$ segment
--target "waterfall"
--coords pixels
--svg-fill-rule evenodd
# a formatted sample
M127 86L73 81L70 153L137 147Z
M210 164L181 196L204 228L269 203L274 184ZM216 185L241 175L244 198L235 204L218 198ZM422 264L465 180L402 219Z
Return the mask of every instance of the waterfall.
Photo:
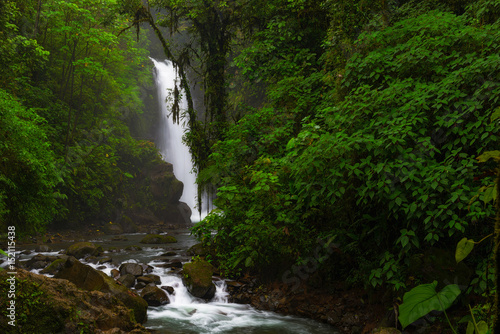
M159 107L161 111L161 115L159 125L160 132L157 141L157 145L164 160L172 164L176 178L184 184L184 189L180 201L185 203L191 208L192 214L191 221L199 221L193 218L199 217L196 203L197 193L196 176L193 170L193 166L189 149L182 140L184 134L188 129L185 120L181 118L179 124L173 122L171 114L171 109L173 101L173 91L175 83L178 78L176 70L170 62L161 62L151 58L155 67L155 72L156 86L158 91ZM183 96L179 106L181 115L187 108L187 102Z

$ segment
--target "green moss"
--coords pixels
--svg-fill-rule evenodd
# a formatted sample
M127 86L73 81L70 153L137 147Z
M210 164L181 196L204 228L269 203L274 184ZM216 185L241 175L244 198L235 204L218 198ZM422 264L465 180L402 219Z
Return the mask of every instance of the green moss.
M176 243L177 241L175 237L167 235L163 235L147 234L140 242L140 243L149 244L159 244L172 243Z
M43 273L54 274L61 269L66 261L66 259L58 259L54 261L44 269L41 272Z
M16 316L15 321L15 328L7 323L12 319L7 318L7 307L10 300L6 298L0 298L0 305L1 311L0 318L0 332L9 333L33 333L48 334L57 333L63 330L64 324L62 320L65 316L60 314L55 314L50 300L40 288L39 284L25 280L21 280L16 277L16 285L15 312ZM5 273L0 273L1 278L0 283L0 295L7 297L10 285L6 280L8 275Z

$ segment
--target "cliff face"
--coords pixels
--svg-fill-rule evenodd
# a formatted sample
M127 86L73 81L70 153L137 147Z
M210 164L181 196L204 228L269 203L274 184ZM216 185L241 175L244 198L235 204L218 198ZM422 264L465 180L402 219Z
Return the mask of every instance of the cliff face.
M4 311L14 301L15 308L11 313L12 317L7 317L3 311L0 315L0 332L7 333L94 333L131 333L140 334L149 332L134 320L133 311L126 307L110 294L97 291L84 291L79 289L72 283L65 279L57 279L31 273L18 268L16 276L10 275L6 270L0 271L0 296L8 296L8 291L14 291L15 298L0 298L0 306ZM15 279L7 281L11 276Z
M104 231L109 234L114 234L139 232L148 232L157 228L174 227L184 227L190 224L191 211L188 205L179 201L182 195L184 186L182 182L175 177L172 164L158 160L142 169L140 174L135 177L133 186L120 196L124 199L116 209L116 217L111 224L106 223L104 227Z

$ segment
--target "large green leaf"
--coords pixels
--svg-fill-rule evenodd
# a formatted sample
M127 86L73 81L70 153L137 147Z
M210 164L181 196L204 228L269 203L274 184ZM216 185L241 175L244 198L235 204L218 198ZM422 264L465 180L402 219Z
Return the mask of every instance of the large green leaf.
M448 285L440 292L436 292L437 280L432 283L419 285L403 295L403 302L399 307L399 316L398 318L404 329L407 326L430 312L435 310L440 311L444 311L450 307L460 293L460 290L457 284Z
M457 243L455 258L457 263L458 263L467 257L474 247L474 241L470 239L464 238Z

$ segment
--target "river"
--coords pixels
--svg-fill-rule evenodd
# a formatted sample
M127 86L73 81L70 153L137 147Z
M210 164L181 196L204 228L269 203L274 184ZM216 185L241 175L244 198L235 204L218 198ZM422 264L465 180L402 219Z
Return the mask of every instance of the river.
M236 304L228 302L228 294L225 289L225 284L223 280L215 279L217 290L215 297L208 302L195 298L189 294L179 275L170 269L157 266L172 260L180 260L183 264L191 259L186 254L186 250L196 242L187 230L177 230L172 232L177 239L178 243L158 247L151 245L143 245L139 243L145 234L134 234L122 235L127 239L114 241L112 236L103 236L90 241L101 245L105 251L104 255L112 258L113 262L102 265L81 261L101 270L109 275L112 269L117 268L123 263L131 262L148 264L154 268L152 273L161 277L161 286L170 286L174 288L174 293L169 295L170 303L163 306L148 308L148 321L143 325L159 334L194 334L229 333L276 334L288 333L293 334L335 334L339 332L331 326L308 319L290 316L284 316L273 312L256 310L249 305ZM51 244L52 251L40 254L55 255L67 248L71 241L57 244ZM19 260L27 259L38 253L34 252L30 254L19 254ZM37 245L27 245L22 247L21 251L34 250ZM140 246L143 250L123 250L132 245ZM169 256L165 256L165 252L176 252Z

